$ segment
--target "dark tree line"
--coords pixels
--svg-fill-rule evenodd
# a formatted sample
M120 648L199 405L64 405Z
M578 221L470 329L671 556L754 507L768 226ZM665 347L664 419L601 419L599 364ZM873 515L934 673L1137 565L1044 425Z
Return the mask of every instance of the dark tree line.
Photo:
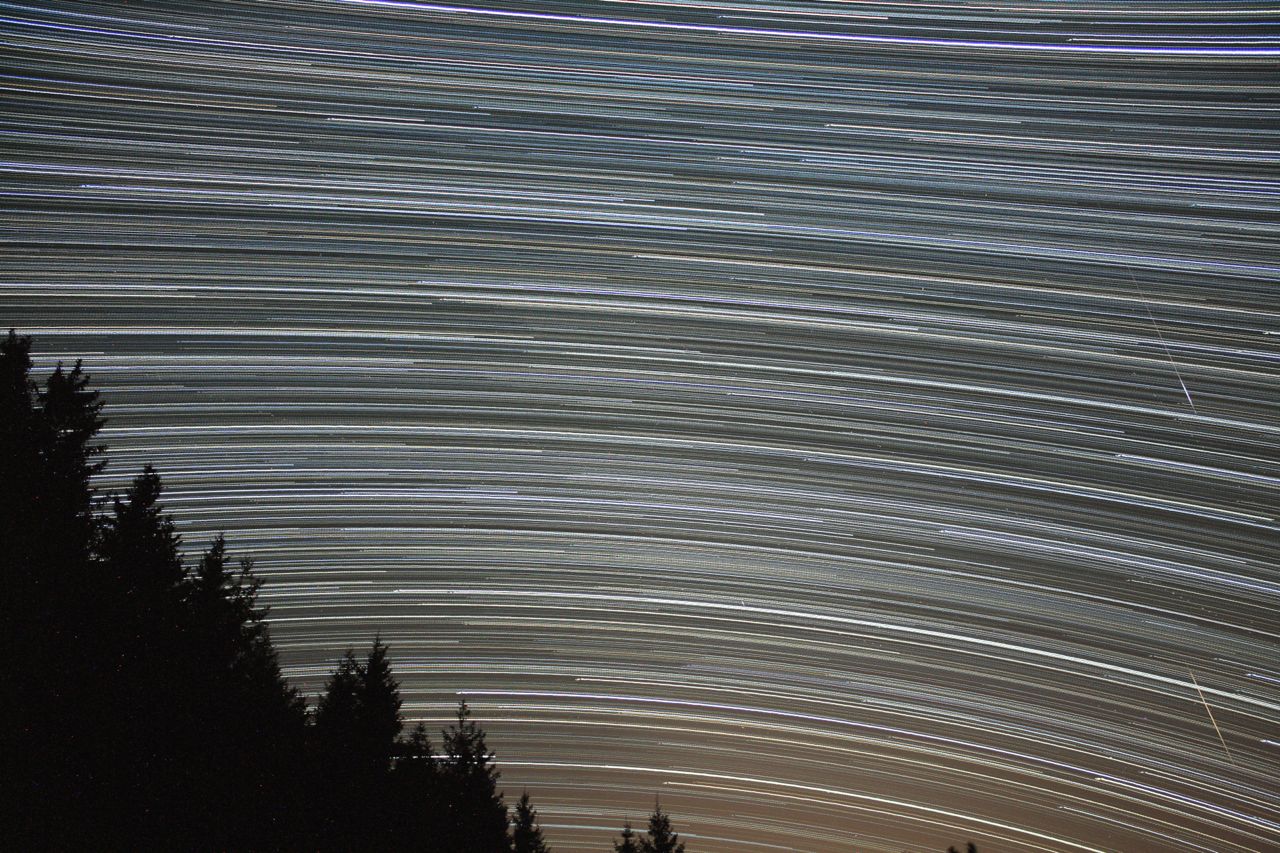
M436 753L423 723L405 733L399 687L380 637L362 658L351 649L337 662L314 709L284 680L257 595L261 584L248 557L232 563L221 535L188 567L172 519L161 509L162 481L148 465L122 495L98 496L91 480L104 469L101 405L78 361L70 371L59 365L41 385L31 379L30 340L10 332L0 346L0 634L8 658L0 707L0 755L7 766L0 798L9 817L1 831L9 850L409 850L451 853L549 853L527 792L509 814L485 734L462 702ZM685 853L667 814L656 804L644 836L626 826L614 846L616 853Z
M435 754L424 726L404 734L399 688L380 638L363 659L350 652L339 662L313 712L283 677L257 597L260 583L249 560L231 561L221 536L189 567L172 519L161 510L161 478L147 467L123 495L97 496L90 480L103 469L101 403L80 366L58 368L39 386L31 379L30 340L10 332L0 347L0 567L4 592L0 623L8 661L0 736L6 812L13 816L2 830L10 849L205 849L410 850L503 853L545 850L534 810L522 797L513 833L486 736L463 703Z

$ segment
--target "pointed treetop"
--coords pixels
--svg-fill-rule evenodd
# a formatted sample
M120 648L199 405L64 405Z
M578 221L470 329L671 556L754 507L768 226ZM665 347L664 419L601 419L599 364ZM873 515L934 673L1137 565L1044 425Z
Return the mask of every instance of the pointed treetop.
M425 723L420 721L416 724L405 742L407 757L425 759L430 760L434 758L434 754Z
M164 513L159 501L163 487L159 476L149 464L134 480L123 498L116 496L113 502L113 510L104 527L101 551L111 569L128 577L135 591L148 591L153 594L179 592L188 579L180 550L181 538L176 531L172 518Z
M614 842L614 849L615 853L639 853L640 848L637 843L635 834L629 821L626 821L620 838Z
M364 722L370 738L375 742L379 751L386 750L388 757L403 726L401 711L402 703L398 682L392 672L387 655L390 648L377 636L374 641L372 648L364 665L358 668L359 682L357 689L357 697L363 712Z
M356 716L356 689L359 665L352 649L347 649L337 667L327 680L324 694L320 697L315 714L317 727L323 732L327 732L337 737L352 727Z
M201 557L200 561L196 568L195 582L198 588L207 594L211 594L221 591L227 580L227 574L225 569L226 555L225 536L220 532Z
M669 816L662 809L659 802L655 798L655 808L649 819L648 835L640 840L640 850L644 853L685 853L685 844L679 840L679 836L672 828Z
M451 765L456 773L483 773L496 782L500 775L499 771L492 765L495 756L487 747L484 731L471 718L471 711L465 700L460 701L456 716L457 722L443 733L445 749Z
M540 827L537 822L537 812L530 805L528 792L524 791L518 802L512 834L512 847L513 853L550 853L544 841Z
M32 364L30 356L31 337L18 337L13 329L10 329L6 340L0 344L0 362L3 366L3 375L4 387L0 391L7 394L12 394L16 397L24 397L29 401L32 388L29 374Z

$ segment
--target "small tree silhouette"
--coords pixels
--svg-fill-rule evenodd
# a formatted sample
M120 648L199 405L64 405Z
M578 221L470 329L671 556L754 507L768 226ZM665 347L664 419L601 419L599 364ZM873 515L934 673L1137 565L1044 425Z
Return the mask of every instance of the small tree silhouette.
M636 840L635 834L629 821L626 821L624 825L620 838L614 842L614 847L615 853L640 853L640 847Z
M640 850L644 853L684 853L685 847L684 843L679 841L679 836L673 831L669 817L661 808L660 804L655 800L655 808L649 819L647 836L640 839Z
M530 805L528 792L524 791L517 804L516 812L512 833L512 853L549 853L540 828L537 822L537 812Z

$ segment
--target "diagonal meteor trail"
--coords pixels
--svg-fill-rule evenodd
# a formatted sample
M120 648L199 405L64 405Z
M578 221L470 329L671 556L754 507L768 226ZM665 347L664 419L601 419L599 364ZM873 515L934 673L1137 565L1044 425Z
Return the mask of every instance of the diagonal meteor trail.
M1189 668L1189 674L1194 685L1199 695L1217 735L1230 762L1235 765L1234 760L1226 744L1221 731L1215 719L1204 695L1194 676L1194 674Z

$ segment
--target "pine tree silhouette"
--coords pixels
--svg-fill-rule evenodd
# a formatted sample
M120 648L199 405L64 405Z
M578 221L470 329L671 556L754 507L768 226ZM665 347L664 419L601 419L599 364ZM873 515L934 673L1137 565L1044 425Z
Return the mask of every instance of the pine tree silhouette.
M12 329L0 347L0 531L3 546L4 624L13 630L3 639L29 645L35 627L46 641L31 653L65 654L84 634L78 621L95 613L91 550L97 527L89 478L101 471L105 462L95 460L104 450L93 442L103 422L97 393L88 389L88 380L79 363L67 374L60 363L41 390L31 378L30 338L19 338ZM25 646L6 645L10 655Z
M399 758L396 767L400 770L407 770L412 767L415 772L421 772L431 775L436 775L435 756L429 738L425 724L419 721L415 726L408 738L401 742L401 748L398 753Z
M360 737L359 748L380 771L387 770L403 725L401 713L402 702L398 683L392 674L387 656L388 647L377 636L365 663L358 668L356 691Z
M146 598L167 597L186 579L179 547L180 541L171 518L163 513L159 500L162 490L160 478L152 466L147 465L142 474L135 478L125 497L114 497L113 515L107 519L102 536L101 553L109 568L129 586L132 593Z
M190 642L191 691L205 691L199 701L201 739L193 745L206 759L200 784L207 796L192 807L198 809L215 793L217 801L203 818L207 825L224 828L223 843L233 847L264 844L269 840L282 843L288 836L287 821L299 819L300 793L295 779L304 744L305 701L284 680L264 620L266 611L255 606L260 583L248 558L240 559L238 571L228 572L225 541L220 535L203 555L185 590Z
M357 688L359 681L359 665L352 649L348 649L326 683L324 694L320 697L315 713L316 730L326 739L331 740L335 748L349 743L351 733L357 728Z
M356 823L367 799L367 766L357 751L360 712L358 706L359 664L352 649L347 649L327 681L314 713L314 732L316 800L318 810L314 843L318 849L340 849L354 845L356 837Z
M399 799L393 788L407 777L391 778L392 761L400 748L398 737L403 724L399 686L391 671L386 646L377 637L366 659L360 663L352 650L348 650L329 679L315 714L318 756L328 806L322 812L323 833L318 843L326 847L389 847L400 830L392 821L392 805Z
M89 794L102 774L94 757L106 749L99 732L93 731L92 701L100 674L98 629L103 623L103 601L91 550L97 529L90 478L102 469L101 447L93 443L101 426L100 404L78 362L69 374L59 365L41 389L31 378L31 340L12 331L0 345L0 567L0 631L8 661L4 718L0 725L0 753L8 765L8 803L19 820L6 823L6 839L17 847L55 845L81 836L93 807Z
M31 379L30 338L19 338L12 329L0 349L0 405L4 451L0 469L4 487L0 529L12 569L57 565L65 569L86 559L95 529L90 478L102 470L104 461L95 461L105 448L92 443L103 423L97 392L88 389L88 380L79 361L68 374L59 363L41 390ZM24 581L57 581L53 578L27 577Z
M514 824L512 830L512 853L551 853L544 841L541 829L537 821L537 812L530 805L528 792L524 791L517 804Z
M365 662L359 662L349 648L328 681L315 713L316 728L329 759L343 765L343 772L351 772L359 768L363 773L388 772L403 723L400 713L401 703L398 684L391 672L387 656L388 647L377 638Z
M494 754L487 748L484 731L470 718L471 711L463 700L458 707L456 723L444 733L445 759L443 769L443 832L448 841L441 847L464 853L504 853L509 850L508 817L502 794L496 787L500 774L493 764Z
M408 736L397 741L387 793L387 811L391 816L385 850L422 850L426 840L441 837L440 820L441 811L440 800L441 773L424 724L419 721Z
M684 843L679 841L679 836L674 832L668 815L662 811L660 804L655 801L655 808L649 819L647 836L640 838L640 850L644 853L684 853L685 847Z
M398 780L397 784L408 791L413 798L426 798L432 795L440 776L437 758L431 745L425 724L418 722L408 737L397 741L393 766L393 771ZM419 803L418 808L425 804Z
M640 853L640 847L631 825L628 820L624 825L620 838L614 842L614 847L615 853Z
M99 764L112 799L122 804L115 807L120 829L140 845L165 845L193 830L183 805L200 791L200 777L209 775L208 755L199 750L206 700L215 692L212 684L202 680L194 658L195 641L184 605L187 592L186 575L173 520L163 513L159 500L162 490L159 476L149 466L132 483L125 496L113 498L111 513L102 524L99 550L100 568L109 584L101 599L102 609L94 621L101 652L110 657L96 665L95 695L85 700L100 721L96 735L116 756L102 755Z

